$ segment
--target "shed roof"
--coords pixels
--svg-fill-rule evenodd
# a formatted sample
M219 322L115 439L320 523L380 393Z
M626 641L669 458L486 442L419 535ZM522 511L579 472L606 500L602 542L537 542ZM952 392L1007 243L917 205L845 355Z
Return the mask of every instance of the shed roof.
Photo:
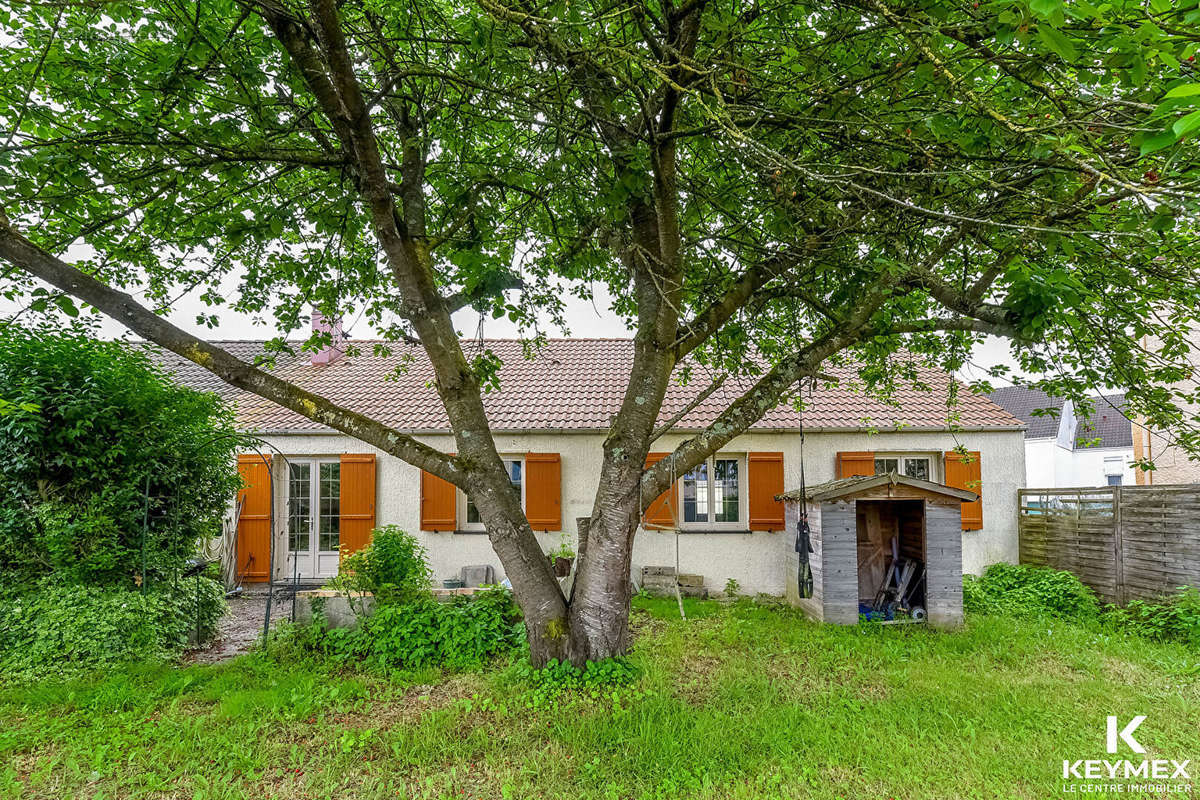
M799 501L803 499L821 501L845 498L884 486L892 487L902 486L969 502L977 500L979 495L970 491L951 487L934 482L914 478L891 472L882 475L868 476L857 476L837 479L807 487L803 492L799 489L789 491L777 496L777 499L785 501Z

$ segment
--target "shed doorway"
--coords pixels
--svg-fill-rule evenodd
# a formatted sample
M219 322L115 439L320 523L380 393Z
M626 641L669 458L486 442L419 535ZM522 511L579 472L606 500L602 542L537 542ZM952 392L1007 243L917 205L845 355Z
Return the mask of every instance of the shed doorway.
M860 610L869 609L863 613L880 613L886 619L892 619L900 609L905 613L918 609L923 617L925 605L925 565L927 560L925 542L925 502L918 499L860 500L856 504L858 595ZM888 598L889 587L897 590L894 598ZM888 603L896 603L897 609L888 608Z

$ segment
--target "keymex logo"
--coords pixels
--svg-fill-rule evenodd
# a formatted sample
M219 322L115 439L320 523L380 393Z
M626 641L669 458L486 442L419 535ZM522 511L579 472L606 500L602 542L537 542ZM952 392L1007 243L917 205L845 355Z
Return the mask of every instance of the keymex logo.
M1088 759L1074 760L1064 759L1062 763L1062 779L1092 780L1191 781L1188 769L1191 760L1178 761L1171 759L1143 759L1139 761L1124 759ZM1143 755L1147 751L1133 735L1146 720L1146 715L1135 715L1122 725L1122 718L1111 715L1106 718L1106 749L1109 754L1115 754L1124 749ZM1127 791L1154 792L1190 792L1192 787L1188 784L1145 783L1141 784L1124 784L1115 788ZM1063 784L1063 792L1079 792L1104 788L1085 784Z
M1132 734L1146 718L1145 714L1133 717L1126 726L1118 731L1118 716L1107 716L1107 753L1116 753L1118 749L1118 738L1126 744L1132 750L1137 753L1145 753L1145 749L1133 738Z

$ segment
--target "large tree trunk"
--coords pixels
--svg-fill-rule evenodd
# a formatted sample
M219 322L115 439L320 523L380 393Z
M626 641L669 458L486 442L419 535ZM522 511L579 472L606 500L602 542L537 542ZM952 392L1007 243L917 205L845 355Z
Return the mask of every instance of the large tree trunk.
M636 529L636 522L614 526L603 520L599 524L587 526L588 548L586 556L579 565L569 610L570 636L570 660L578 667L587 662L622 656L627 652L629 644L629 615L632 590L630 573L633 535Z

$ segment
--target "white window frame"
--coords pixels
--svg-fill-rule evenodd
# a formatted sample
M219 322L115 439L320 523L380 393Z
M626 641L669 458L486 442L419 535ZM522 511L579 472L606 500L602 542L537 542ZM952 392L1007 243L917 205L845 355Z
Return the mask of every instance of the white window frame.
M468 498L466 493L460 489L457 493L457 507L456 511L457 519L456 529L473 532L486 532L486 527L482 522L468 523ZM526 506L526 493L528 481L528 475L524 455L505 455L501 454L501 459L506 465L511 462L519 463L521 467L521 496L520 500L522 511Z
M678 523L680 530L735 531L743 531L748 529L748 488L749 480L747 466L747 458L745 453L718 453L706 459L710 476L715 474L714 462L718 460L736 460L738 464L738 520L729 522L704 521L688 522L684 520L684 475L678 475L677 497ZM715 480L709 479L709 516L715 515Z
M874 453L874 460L893 459L897 460L897 471L899 475L906 476L905 463L908 459L921 460L929 460L929 473L928 480L935 483L942 483L943 455L939 452L909 451L885 451Z

